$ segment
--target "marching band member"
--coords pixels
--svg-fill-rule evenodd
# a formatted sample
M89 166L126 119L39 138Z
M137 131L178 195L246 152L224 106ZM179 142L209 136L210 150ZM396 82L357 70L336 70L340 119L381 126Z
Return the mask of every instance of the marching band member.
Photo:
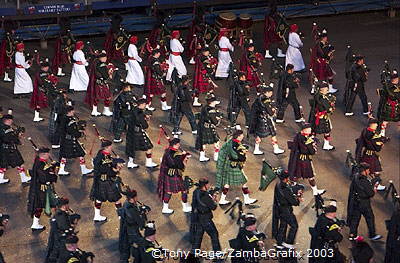
M71 64L72 60L73 51L76 41L71 31L71 25L70 21L68 17L61 17L59 23L60 29L59 36L56 41L55 45L55 49L54 56L52 60L52 72L57 72L57 76L61 77L66 75L63 72L63 67L67 64Z
M171 81L172 71L176 68L178 72L178 76L181 78L183 75L187 75L187 70L183 62L181 55L184 50L184 48L179 40L180 36L180 32L177 30L171 32L170 48L171 52L169 56L168 62L169 66L167 73L166 78L167 81Z
M14 57L17 42L16 42L14 38L15 36L15 30L17 29L17 25L16 21L10 20L5 20L3 23L3 27L5 32L5 36L1 43L0 48L0 75L1 77L4 73L4 79L2 79L6 82L11 82L12 80L9 75L10 71L12 67L13 55Z
M32 80L28 73L27 74L26 69L30 68L32 63L30 60L26 61L25 58L24 52L25 46L23 43L19 43L16 45L15 62L15 71L14 90L14 94L16 95L27 94L32 92L33 90L33 85Z
M89 83L89 77L85 67L89 65L87 61L86 60L84 52L82 51L84 47L84 42L82 41L78 41L75 45L75 51L73 54L73 60L74 62L71 75L69 87L70 90L79 91L86 91Z
M293 64L294 66L294 71L299 72L297 71L302 71L305 69L305 65L303 59L300 49L302 46L303 48L303 42L302 42L298 33L298 28L297 24L293 24L290 26L289 41L288 45L289 44L286 54L285 66L289 64Z
M250 83L252 88L256 88L257 92L259 92L259 86L261 82L259 75L258 77L258 72L261 68L262 64L261 62L262 58L261 54L258 53L254 51L254 44L252 40L250 40L250 42L245 44L245 46L246 50L244 51L240 61L240 71L245 72L246 74L246 80Z
M218 63L215 75L216 78L227 78L229 74L229 68L230 64L232 61L229 51L234 51L234 48L230 42L228 37L227 37L229 34L229 30L225 28L221 28L219 34L219 39L218 46L219 44L218 58Z
M279 35L277 31L279 21L282 19L277 9L276 1L271 1L270 4L269 11L270 12L265 15L264 24L264 40L265 58L269 59L273 57L270 54L270 50L271 44L277 44L278 46L277 53L277 57L285 57L285 55L282 50L284 41L283 36Z
M128 68L127 66L128 73L126 79L127 82L134 85L140 86L144 85L144 75L141 67L139 63L142 62L142 58L138 55L138 53L136 45L138 40L138 36L131 36L130 39L130 44L128 48L128 64L127 62Z

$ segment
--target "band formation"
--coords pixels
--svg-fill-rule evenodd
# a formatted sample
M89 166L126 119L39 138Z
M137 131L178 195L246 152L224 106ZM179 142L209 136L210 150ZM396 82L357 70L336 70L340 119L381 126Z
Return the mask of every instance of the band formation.
M319 184L313 167L320 145L324 151L334 150L334 139L331 135L337 90L334 85L335 72L332 64L335 48L329 41L327 31L313 24L312 29L315 45L311 47L311 63L306 69L300 50L303 46L302 37L296 24L288 25L282 15L272 6L264 19L264 54L256 53L254 43L246 30L233 30L228 23L216 29L205 22L203 9L199 6L194 9L194 18L185 42L179 30L170 30L166 24L167 17L157 12L158 22L143 42L122 27L122 16L114 15L104 43L104 50L96 50L91 44L78 40L72 33L68 19L62 20L52 59L40 57L38 53L27 54L24 43L15 36L16 25L11 21L4 21L5 36L0 49L0 74L6 82L14 82L15 98L29 96L34 122L42 122L44 113L48 111L48 138L50 147L37 146L32 138L28 138L37 154L29 172L24 165L24 158L18 149L25 129L15 124L11 109L2 114L0 129L0 184L8 183L6 176L9 168L17 168L22 184L29 184L28 212L32 219L31 231L45 230L39 219L43 213L51 216L46 263L96 262L95 254L78 249L77 226L81 217L70 209L68 198L56 195L57 181L60 176L68 176L67 160L79 159L82 176L92 176L93 182L89 197L93 202L93 220L100 223L108 219L101 215L102 202L112 202L116 206L119 223L119 240L120 262L156 262L164 259L155 257L153 251L159 249L154 221L147 220L152 210L138 200L138 193L122 182L119 174L123 166L132 169L138 168L136 152L145 151L145 165L148 169L160 166L157 191L164 215L175 211L168 205L172 195L180 193L183 213L190 213L190 240L193 251L200 248L205 231L211 238L213 252L222 251L218 231L213 221L213 211L219 206L251 205L258 201L251 197L245 173L246 154L263 155L260 146L263 140L268 138L276 155L284 153L286 142L279 141L279 124L283 123L288 104L293 108L295 122L302 126L288 145L290 156L287 170L272 167L264 159L261 191L276 177L280 178L274 189L272 235L276 242L276 249L282 251L294 251L298 224L292 206L299 206L304 188L300 181L305 178L310 185L314 196L320 197L326 192ZM398 73L387 64L382 72L380 99L375 118L365 92L369 69L364 62L364 57L354 53L349 46L346 65L345 116L350 117L354 115L352 108L358 95L362 104L363 114L370 119L357 140L346 223L336 219L336 203L323 204L316 225L310 229L311 249L329 249L331 256L315 255L310 262L345 262L345 257L339 250L338 243L344 238L340 230L345 224L350 227L350 240L354 242L353 254L354 262L370 262L361 260L373 256L373 251L357 231L362 215L366 220L369 239L373 241L383 238L375 230L374 216L370 201L376 192L385 189L380 176L382 169L379 153L389 141L385 134L388 124L400 121L400 90ZM78 119L73 101L68 96L70 91L87 92L84 101L92 110L93 121L98 116L110 117L110 130L115 138L105 139L93 125L102 146L93 160L93 170L87 167L85 161L86 149L79 139L85 136L86 121ZM207 178L200 179L189 201L187 195L194 182L184 174L191 155L180 147L180 125L185 115L196 138L195 147L199 152L199 162L216 162L215 188L211 188ZM263 251L266 235L256 230L257 219L251 214L239 213L240 228L237 236L228 242L234 251ZM152 125L151 116L155 108L151 102L156 98L161 101L161 111L168 111L172 132L166 127L160 127L160 135L169 141L160 165L152 159L153 139L145 131ZM400 213L397 209L391 220L386 246L387 262L399 262ZM213 91L219 88L214 79L226 79L226 86L229 90L229 100L226 117L229 123L228 136L223 141L217 131L224 115L219 106L220 101ZM311 89L310 110L307 122L296 95L302 72L308 72ZM66 64L72 64L69 90L58 87L59 79L66 77L63 71ZM261 68L265 59L273 59L270 75L271 83L265 81ZM230 187L242 187L243 200L230 201L228 195ZM257 262L261 259L253 254L232 258L232 262ZM126 143L125 153L115 153L112 146L118 143ZM37 62L41 69L32 77L25 71ZM188 76L185 61L195 66L193 78ZM1 235L9 219L8 215L1 215ZM240 63L233 63L231 52L241 52ZM245 124L242 129L237 120L241 110L244 114ZM50 157L50 148L59 150L58 160ZM242 142L246 135L255 144L249 147ZM209 47L214 41L219 54L214 55ZM173 98L167 98L166 86L171 86ZM252 102L249 93L256 90L257 96ZM198 114L193 113L193 107L202 107ZM285 58L285 66L279 63L277 58ZM285 55L283 50L284 42L289 44ZM225 258L217 258L213 261L223 262ZM0 262L9 262L2 258L0 253Z

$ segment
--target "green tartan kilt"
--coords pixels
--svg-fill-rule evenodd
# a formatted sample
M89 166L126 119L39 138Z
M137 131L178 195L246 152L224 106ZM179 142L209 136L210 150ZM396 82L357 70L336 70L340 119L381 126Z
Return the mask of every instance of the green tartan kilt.
M230 163L232 163L228 160L226 160L222 166L221 168L217 166L216 181L216 187L221 188L225 185L227 184L231 186L241 186L246 183L247 183L247 178L244 173L242 168L238 167L233 168Z
M48 215L51 215L51 208L53 208L57 207L58 199L58 197L54 190L54 189L53 185L49 185L49 186L46 191L46 199L45 208L44 212Z

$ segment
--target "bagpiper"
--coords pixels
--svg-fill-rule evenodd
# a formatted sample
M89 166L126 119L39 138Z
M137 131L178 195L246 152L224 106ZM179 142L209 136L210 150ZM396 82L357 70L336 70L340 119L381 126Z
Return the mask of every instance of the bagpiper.
M383 87L379 92L380 97L381 97L378 110L377 116L379 120L382 124L381 125L381 135L385 136L386 129L389 122L400 122L400 93L399 76L397 71L393 71L390 75L390 81L384 84Z
M214 74L217 63L217 60L211 56L209 47L205 47L201 49L201 54L198 54L195 59L194 79L193 83L194 95L193 106L200 107L201 105L199 102L199 95L202 93L207 93L213 91L216 86L212 80L212 75Z
M97 58L90 67L89 84L86 92L85 103L92 107L91 116L95 116L95 117L103 115L109 117L113 114L110 110L110 106L112 99L112 93L110 89L110 82L112 81L115 68L113 64L107 62L107 55L105 52L101 52L97 57ZM98 112L98 105L99 101L104 101L104 108L102 113Z
M218 44L219 48L218 55L218 64L216 69L215 76L217 78L227 78L229 75L229 68L230 64L232 61L232 59L230 55L230 51L234 52L234 48L230 41L228 37L230 31L226 28L221 28L219 34L218 40L219 40Z
M40 116L40 110L48 107L50 103L52 106L55 99L56 90L56 86L58 82L58 78L52 74L49 70L50 70L50 65L46 59L40 63L40 71L35 75L33 92L31 97L30 106L34 111L34 117L33 122L39 122L43 120Z
M255 52L255 49L254 44L252 40L249 40L249 42L245 44L245 51L244 51L240 60L240 71L244 72L246 75L246 79L249 83L250 81L251 88L255 88L259 93L259 86L261 83L260 76L258 75L262 65L261 60L262 62L262 55L259 53Z
M57 149L60 148L60 136L62 119L66 116L67 107L72 105L72 100L68 96L66 89L57 89L57 95L51 107L48 128L49 139L53 149Z
M381 135L377 130L379 123L378 119L372 118L368 120L368 127L361 132L360 137L356 141L356 159L359 163L364 162L369 164L369 169L371 175L377 178L375 182L379 183L376 189L380 191L385 190L385 186L382 185L380 176L382 169L379 153L382 149L385 143L388 142L388 138Z
M219 102L215 96L215 95L211 93L206 96L207 105L203 106L200 115L198 123L198 131L195 145L196 149L200 151L199 162L206 162L210 160L206 155L206 145L210 144L214 144L214 161L218 161L219 143L219 136L216 130L216 128L219 124L222 117L222 113L215 107Z
M181 192L182 208L183 212L191 212L192 208L188 202L188 194L187 190L184 185L183 179L183 175L185 168L187 165L190 154L184 151L180 151L180 139L174 137L169 143L169 147L166 149L162 159L158 181L158 185L157 190L159 197L163 204L162 213L166 214L170 214L175 211L169 208L169 202L171 198L172 194Z
M118 143L122 142L121 134L127 129L129 122L129 118L133 110L137 104L137 99L133 93L131 85L125 85L122 91L118 94L113 103L113 117L111 123L111 130L114 134L114 138L113 142Z
M15 30L17 29L17 25L16 21L9 20L5 20L3 23L3 27L5 32L5 36L1 43L0 50L0 75L1 77L4 73L4 79L2 79L6 82L11 82L12 80L10 77L10 71L12 67L12 63L15 52L17 42L15 40Z
M32 64L32 60L26 60L25 57L24 53L25 47L24 43L19 43L16 45L15 60L15 70L14 91L14 95L18 96L21 95L25 95L32 92L33 90L33 85L32 80L28 73L27 73L26 69L30 68Z
M148 168L153 168L158 166L152 159L152 151L153 145L151 141L146 132L149 127L148 121L150 120L151 111L146 110L146 99L141 98L137 102L137 107L135 107L130 116L128 124L128 128L126 138L126 155L128 156L129 160L127 164L127 168L136 168L140 166L134 162L135 154L136 151L146 151L146 159L145 166Z
M0 125L0 140L1 144L0 153L0 184L8 183L10 179L5 179L4 175L8 167L17 168L18 173L20 176L21 182L22 184L29 183L32 177L27 176L25 170L24 165L24 160L19 150L18 149L18 145L21 145L21 137L25 131L25 128L13 125L13 115L7 114L2 117Z
M272 83L269 85L263 85L261 95L257 97L252 106L251 113L251 124L249 129L249 133L255 135L255 145L253 153L255 155L260 155L264 154L260 149L260 145L263 138L271 136L271 141L273 148L273 154L280 154L285 153L283 149L279 148L278 141L276 135L276 130L273 117L276 115L276 109L275 102L273 99L273 87Z
M175 30L171 32L171 37L170 44L169 42L171 52L170 53L168 61L167 59L168 66L169 64L168 70L166 76L166 80L171 82L172 78L172 72L176 67L178 75L180 78L184 75L187 75L187 70L181 56L184 50L184 48L181 43L179 39L180 37L180 31L176 30Z
M206 32L205 19L204 13L205 12L202 6L198 6L195 2L194 4L193 13L194 17L191 24L187 38L187 42L188 46L186 50L187 50L187 54L189 59L189 64L196 64L195 59L201 51L201 49L205 47L206 43L204 36Z
M154 95L160 95L161 107L163 111L171 110L171 107L167 105L166 96L166 89L164 85L163 79L165 75L166 69L168 64L165 63L160 60L160 56L161 54L159 49L154 49L152 52L152 56L150 59L150 65L147 69L146 75L145 94L147 98L147 104L148 104L147 108L150 110L155 110L151 106L151 102Z
M284 35L285 30L286 26L284 23L284 17L278 12L277 7L276 1L271 1L269 8L269 13L265 14L264 25L264 40L265 58L270 58L274 57L270 53L270 49L272 44L277 45L277 57L286 57L282 50L283 49ZM281 30L280 26L284 26L283 30Z
M57 263L93 263L95 255L91 252L86 252L78 248L78 246L79 238L75 235L70 235L72 236L68 236L66 240L65 245L60 251L60 255L58 260Z
M156 230L154 224L147 224L144 231L144 238L143 242L139 248L140 254L140 258L142 263L155 263L159 261L164 261L164 257L158 257L154 251L157 250L161 251L159 247L156 242Z
M312 134L312 125L309 123L303 123L302 127L300 132L296 134L293 140L288 142L289 148L291 151L288 164L288 170L292 180L297 180L301 178L308 180L314 195L322 194L326 191L323 189L318 189L316 183L314 170L312 160L312 156L316 154L317 147L316 144L317 142L315 138Z
M250 192L247 183L248 179L243 170L246 160L246 154L248 150L246 146L241 143L244 138L243 130L236 130L233 134L231 139L226 142L221 148L220 153L218 157L216 168L217 168L216 177L216 188L222 189L219 204L224 205L231 203L226 198L230 186L242 186L242 190L245 204L249 205L257 202L257 200L249 197Z
M364 65L364 56L356 56L353 64L350 68L350 75L345 96L345 116L350 116L354 115L352 108L354 104L356 96L358 95L361 101L363 109L363 115L368 115L370 114L368 105L368 101L367 96L365 90L365 83L368 78L368 68Z
M128 58L127 67L128 73L126 78L126 82L135 86L143 86L145 82L144 75L143 71L139 63L141 63L143 59L139 56L138 51L136 45L138 41L138 37L136 36L131 36L129 40L130 40L130 43L128 47Z
M94 216L93 220L96 222L101 222L107 220L107 217L102 216L100 210L103 202L114 202L116 209L121 208L121 197L120 191L116 183L118 174L123 166L123 161L120 159L116 159L111 156L112 152L112 142L108 140L103 139L101 143L101 150L99 150L96 156L93 160L94 170L93 169L94 177L93 182L90 194L90 198L94 203Z
M318 91L310 101L310 106L311 106L309 118L309 122L312 126L312 130L314 134L323 134L324 138L323 150L330 151L336 148L330 144L331 139L331 135L332 125L330 117L333 113L335 109L336 96L330 93L328 83L322 82L319 87Z
M286 52L285 66L289 64L293 64L294 66L294 71L299 72L304 71L305 67L304 61L300 50L303 46L303 43L298 32L298 26L297 24L293 24L291 25L290 26L290 32L288 38L288 48Z
M80 167L82 176L87 175L93 172L93 170L86 167L85 161L84 157L86 154L83 144L79 143L79 138L83 137L85 130L86 122L78 119L75 114L74 106L68 106L66 109L66 116L61 119L60 128L60 150L59 155L60 163L60 167L58 175L62 176L71 174L65 170L67 159L79 158Z
M79 91L86 91L89 83L89 76L86 70L86 66L88 66L89 65L85 57L85 55L83 51L84 46L84 42L82 41L77 41L75 44L75 50L72 57L74 62L73 66L70 80L69 87L70 90Z
M107 33L106 38L104 44L104 49L108 55L107 62L110 62L116 60L123 62L124 58L124 52L129 40L129 36L125 30L121 25L123 18L118 13L111 18L111 27Z
M56 41L54 55L52 61L52 72L56 72L59 77L65 76L65 73L63 73L63 68L68 64L72 63L72 57L76 41L71 31L71 25L70 21L68 17L63 17L59 19L60 32L59 30L59 36Z
M250 97L249 99L250 94L251 84L247 81L245 72L240 72L234 75L230 93L228 107L227 109L229 121L230 121L232 126L236 126L236 129L241 129L241 125L237 124L237 119L239 115L241 110L243 110L245 117L245 126L248 127L250 126L251 118L251 110L249 105Z
M57 175L58 163L54 163L50 161L50 149L45 147L38 149L36 158L35 158L31 173L32 178L29 190L28 199L28 211L33 219L33 222L31 226L32 231L39 230L44 230L45 228L39 221L41 215L44 209L48 209L49 208L54 209L57 204L57 197L54 189L54 185L57 181Z

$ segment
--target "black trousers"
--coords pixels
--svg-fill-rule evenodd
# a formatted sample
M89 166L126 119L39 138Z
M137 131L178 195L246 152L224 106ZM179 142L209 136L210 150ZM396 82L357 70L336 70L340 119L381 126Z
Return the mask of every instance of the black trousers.
M127 117L120 117L120 118L117 122L114 132L114 139L118 140L120 139L122 134L126 129L127 125L128 127L128 122L129 118Z
M130 256L134 257L134 259L133 263L139 263L141 262L140 253L139 247L141 246L143 242L143 237L139 234L141 233L130 233L128 237L129 247L122 253L120 253L120 262L123 263L128 263Z
M186 111L184 112L178 112L176 115L174 126L174 130L175 132L179 131L181 121L182 121L183 116L186 116L190 124L192 131L196 131L197 130L197 126L196 122L195 117L192 111Z
M221 251L221 248L219 240L219 236L218 231L213 221L209 220L205 222L201 222L196 223L196 226L194 230L193 237L192 249L194 250L196 249L200 249L204 233L205 232L209 235L211 239L212 245L214 251Z
M290 244L294 244L298 228L298 223L296 218L293 212L286 212L280 214L279 222L279 226L278 233L276 239L278 245L281 245L283 241L284 242ZM290 226L289 232L287 235L287 230L288 226Z
M370 203L369 202L365 202L357 205L353 210L350 223L350 233L357 237L357 232L358 228L361 218L363 215L366 221L369 233L369 237L372 237L376 235L375 229L375 225L374 214Z
M251 116L251 110L249 105L246 100L246 102L240 102L232 108L232 112L229 112L231 124L235 126L236 122L241 110L244 112L245 118L245 124L246 126L250 126ZM234 112L235 114L232 113Z
M361 88L357 88L354 92L353 88L351 88L348 100L346 106L346 113L351 113L357 95L358 95L362 104L364 114L366 112L368 112L368 105L367 98L364 87L359 87Z
M297 120L301 119L301 116L300 105L298 101L296 96L294 95L290 96L289 94L288 98L284 99L282 103L279 108L277 115L277 119L282 120L284 119L284 115L287 108L289 104L292 106L294 113L295 119Z

